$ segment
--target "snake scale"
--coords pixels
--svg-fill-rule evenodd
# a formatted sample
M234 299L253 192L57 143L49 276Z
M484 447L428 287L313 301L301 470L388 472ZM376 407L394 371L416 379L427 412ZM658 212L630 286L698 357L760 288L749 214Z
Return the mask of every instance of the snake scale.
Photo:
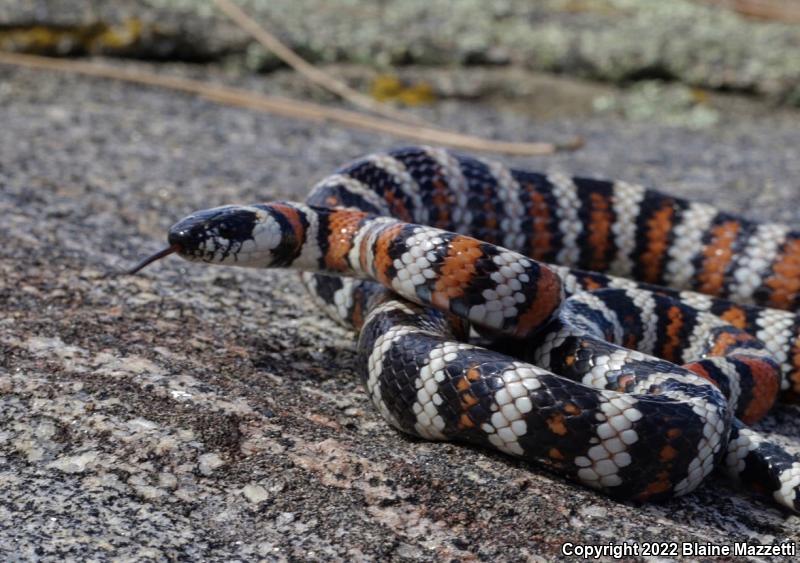
M496 449L544 466L568 478L620 499L661 500L692 491L718 466L739 483L793 511L800 511L800 457L746 426L763 418L779 396L788 401L800 396L800 300L800 232L778 224L762 224L636 185L512 169L501 164L432 147L408 147L361 158L318 183L304 203L279 202L209 209L188 216L169 229L169 247L142 262L131 273L172 252L188 260L227 265L299 269L313 299L333 318L359 330L358 365L368 394L383 418L400 431L433 440L456 440Z

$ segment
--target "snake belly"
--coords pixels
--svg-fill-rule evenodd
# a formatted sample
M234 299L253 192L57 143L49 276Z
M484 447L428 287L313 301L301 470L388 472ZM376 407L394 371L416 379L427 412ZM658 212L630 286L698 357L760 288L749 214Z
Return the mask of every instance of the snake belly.
M214 264L300 269L313 298L334 318L359 330L359 368L370 399L384 418L400 431L433 440L456 440L492 448L545 466L568 478L622 499L660 500L692 491L718 466L744 486L765 493L782 506L800 512L800 457L746 426L764 417L779 395L789 400L800 392L800 320L794 312L800 304L800 233L780 225L760 224L635 185L525 171L431 147L411 147L361 158L318 183L304 203L283 202L216 208L191 215L170 228L169 241L183 258ZM492 347L478 345L468 334L472 325Z

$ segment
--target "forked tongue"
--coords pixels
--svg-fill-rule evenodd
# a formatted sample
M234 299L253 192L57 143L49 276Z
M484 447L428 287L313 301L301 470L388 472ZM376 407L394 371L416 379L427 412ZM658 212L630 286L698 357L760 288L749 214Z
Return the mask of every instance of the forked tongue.
M153 262L165 257L178 251L180 247L176 245L171 245L142 260L132 268L123 272L124 274L129 275L135 274Z

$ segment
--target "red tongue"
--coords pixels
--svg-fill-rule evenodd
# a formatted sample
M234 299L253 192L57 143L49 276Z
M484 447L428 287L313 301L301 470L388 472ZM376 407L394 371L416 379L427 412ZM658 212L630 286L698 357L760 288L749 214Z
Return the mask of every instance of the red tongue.
M180 250L179 245L172 245L161 250L143 260L131 269L125 271L124 274L128 275L132 275L138 272L151 263Z

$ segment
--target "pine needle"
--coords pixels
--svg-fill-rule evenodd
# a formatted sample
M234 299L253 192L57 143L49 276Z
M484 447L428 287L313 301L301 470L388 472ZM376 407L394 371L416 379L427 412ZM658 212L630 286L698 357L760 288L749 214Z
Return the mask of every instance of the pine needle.
M422 120L410 114L395 109L385 104L379 102L359 92L333 76L313 65L301 57L232 2L228 0L215 0L215 4L222 11L242 29L256 39L259 43L289 66L311 82L332 93L356 107L370 111L388 118L407 123L421 124Z
M165 88L198 95L218 103L246 108L307 121L324 123L328 122L369 131L388 134L416 142L438 144L460 149L516 155L549 155L561 150L575 150L583 146L583 139L576 138L564 144L541 142L514 142L493 140L448 131L432 127L408 124L344 109L333 108L309 102L303 102L276 96L269 96L233 87L202 81L116 67L104 64L6 52L0 52L0 63L18 66L105 78Z

